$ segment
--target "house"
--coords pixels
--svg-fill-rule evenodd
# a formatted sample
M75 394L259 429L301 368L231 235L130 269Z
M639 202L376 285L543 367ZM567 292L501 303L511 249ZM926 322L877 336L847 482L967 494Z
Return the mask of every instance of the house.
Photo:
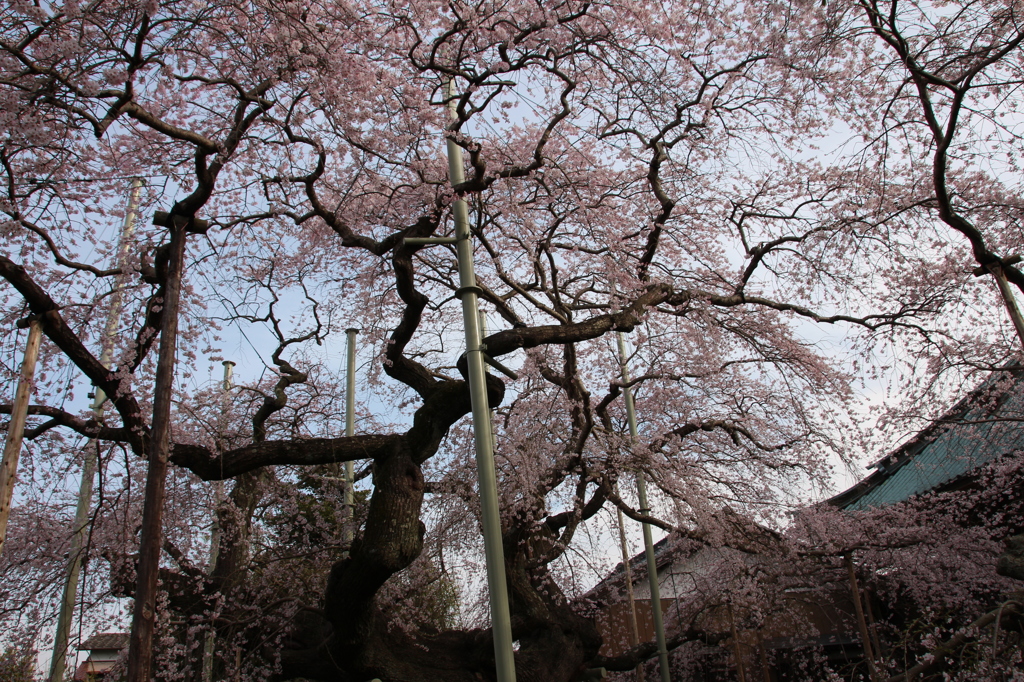
M875 651L882 650L874 621L884 616L879 606L841 578L825 585L794 581L775 586L775 591L766 601L772 608L746 608L731 596L762 588L753 584L759 563L779 560L771 548L779 536L725 509L710 522L732 532L731 542L702 544L670 536L656 544L656 555L667 636L683 631L703 633L705 645L696 660L691 649L687 672L672 679L706 682L741 679L774 682L786 680L800 661L810 655L850 680L867 679L867 669L860 627L865 627ZM993 372L982 385L906 443L870 467L875 470L863 480L825 503L841 509L855 511L892 505L924 493L964 490L977 485L979 469L1024 448L1024 370L1008 369ZM621 564L585 596L597 606L597 625L605 641L600 654L609 658L623 654L637 642L655 640L645 559L642 552L629 561L635 607L629 604L625 566ZM853 595L863 597L859 626ZM1007 534L1020 533L1024 528L1007 528ZM1024 523L1016 516L1010 523Z
M871 466L876 471L846 491L830 499L828 503L841 509L858 510L893 505L925 492L942 492L970 486L974 479L973 473L980 468L1014 452L1024 449L1024 369L1006 369L992 373L979 387L906 443Z
M735 547L700 544L670 535L655 545L662 609L667 636L683 631L700 634L686 651L669 652L675 680L694 682L721 682L739 679L782 682L795 654L800 648L812 647L838 666L864 657L854 628L852 600L848 591L839 590L824 600L818 592L810 600L801 588L777 590L776 607L756 614L733 597L733 591L743 590L779 537L771 531L743 519L746 542L734 542ZM630 560L634 604L629 602L625 568L622 564L584 596L597 607L596 623L604 641L599 654L610 658L626 653L636 642L652 642L655 637L645 556L642 552ZM716 517L734 523L743 518L725 509Z
M123 650L127 648L129 640L129 633L99 633L91 636L80 645L79 650L89 652L88 658L77 667L73 680L77 682L95 682L106 679L108 673L116 664Z

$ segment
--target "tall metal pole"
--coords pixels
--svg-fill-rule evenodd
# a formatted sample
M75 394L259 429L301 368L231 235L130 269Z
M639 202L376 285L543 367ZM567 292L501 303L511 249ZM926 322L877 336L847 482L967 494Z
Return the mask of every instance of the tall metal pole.
M76 509L69 559L54 641L49 678L49 682L62 682L66 665L67 649L87 535L89 515L95 475L98 463L98 442L94 439L87 443ZM125 277L122 273L117 280L107 315L100 359L101 364L109 369L112 359L114 342L119 324L122 301L122 287ZM131 249L131 244L143 182L136 178L132 183L127 209L121 232L121 241L117 264L123 268ZM103 421L106 394L97 386L91 407L95 422L100 425Z
M456 245L460 285L456 295L461 299L465 329L467 370L471 401L489 596L498 682L515 682L515 666L496 481L490 413L487 398L485 361L478 311L478 288L476 284L468 209L466 202L460 199L455 201L452 208L455 221L455 238L407 239L408 244L447 243ZM450 137L447 142L450 181L454 187L465 181L461 147ZM448 108L452 119L456 120L455 90L453 81L447 83Z
M989 270L995 278L997 286L1002 297L1007 311L1018 337L1018 339L1024 346L1024 320L1012 289L1006 277L1002 264L994 264L989 266Z
M218 480L213 483L214 503L214 512L211 527L211 548L209 566L210 574L214 572L219 555L219 549L222 531L220 524L218 513L225 496L225 485L223 480ZM221 398L221 424L226 416L228 408L228 402L233 385L233 369L236 363L229 360L222 361L223 371ZM222 431L218 436L218 442L223 436Z
M217 564L222 533L219 518L219 511L223 502L225 493L224 480L218 480L213 483L214 506L211 524L211 538L208 574L213 575ZM221 419L218 428L218 443L222 441L224 420L227 414L230 395L233 385L233 369L236 363L225 359L222 363L223 369L223 377L221 387ZM212 629L206 633L204 644L203 665L203 682L212 682L213 678L214 658L216 639L215 633ZM58 682L53 679L49 682Z
M660 598L656 560L650 523L643 523L642 526L651 597L651 603L658 650L660 675L662 682L670 682L670 674L668 656ZM631 387L627 385L623 390L631 441L636 444L638 435L634 400ZM651 511L647 495L646 482L642 472L638 470L636 474L636 482L640 514L649 515ZM630 381L623 333L617 332L617 339L622 380L626 385Z
M33 317L29 324L29 332L12 410L11 418L5 440L2 463L0 463L0 554L4 547L7 528L27 414L27 412L42 335L41 318Z
M493 425L494 411L492 408L489 412L488 423L490 425L491 437L491 443L492 453L497 451L497 437ZM479 310L480 328L480 333L481 339L486 338L488 333L487 326L487 321L486 310ZM485 364L484 370L485 374L489 373L488 369Z
M458 266L466 340L466 351L474 429L474 434L491 614L498 682L516 682L513 647L495 469L493 454L490 415L487 397L486 376L478 314L478 288L476 282L467 202L459 198L453 205ZM462 148L450 137L447 142L450 180L453 186L464 183ZM456 118L454 81L448 81L449 108L452 118Z
M345 433L346 437L352 437L354 433L355 389L356 339L359 330L355 328L346 329L347 339L346 412ZM353 462L347 460L344 464L344 476L345 480L344 501L347 516L344 537L349 546L352 542L354 530L352 526L354 522L354 486L355 478Z
M631 646L637 646L639 642L639 634L630 560L631 558L626 538L624 517L621 509L616 507L621 554L623 562L630 613L630 623L631 627L629 640ZM636 682L642 682L642 667L638 664L635 670Z

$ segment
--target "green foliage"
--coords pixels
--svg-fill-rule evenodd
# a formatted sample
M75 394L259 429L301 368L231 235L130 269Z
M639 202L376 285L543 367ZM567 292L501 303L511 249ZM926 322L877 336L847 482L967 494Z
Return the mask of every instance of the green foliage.
M18 649L10 645L0 656L0 682L34 682L34 664L36 656L36 651L29 649Z
M450 575L442 570L430 559L422 558L409 570L394 577L388 591L392 606L392 620L401 622L403 627L408 630L430 634L457 628L461 625L460 618L459 594L456 584Z
M361 490L354 491L354 522L348 521L344 501L343 464L311 467L298 473L294 494L290 505L274 514L268 521L282 547L300 548L317 548L325 551L337 560L348 549L343 530L347 523L352 523L353 532L365 514L369 493Z

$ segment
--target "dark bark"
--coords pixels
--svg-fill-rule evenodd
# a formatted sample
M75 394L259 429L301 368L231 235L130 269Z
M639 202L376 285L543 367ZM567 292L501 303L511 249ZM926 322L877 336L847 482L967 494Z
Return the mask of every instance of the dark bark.
M163 543L162 521L170 440L171 408L174 378L179 305L187 232L180 227L171 231L171 244L161 328L161 335L154 393L154 405L147 477L145 488L139 559L128 660L127 682L148 682L152 676L155 623L160 554Z
M93 384L104 391L116 409L123 422L126 435L136 453L142 455L145 451L145 439L149 429L142 417L140 406L132 394L120 390L120 381L116 377L115 371L107 368L87 349L78 336L65 322L59 311L59 307L44 289L37 284L23 267L0 254L0 276L7 280L25 299L33 313L41 316L44 334L78 367Z
M393 447L400 435L360 435L349 438L313 438L301 440L277 441L263 441L225 452L219 456L207 448L189 444L174 444L169 460L176 465L190 470L204 480L211 481L229 479L265 466L278 465L308 465L325 464L375 458Z

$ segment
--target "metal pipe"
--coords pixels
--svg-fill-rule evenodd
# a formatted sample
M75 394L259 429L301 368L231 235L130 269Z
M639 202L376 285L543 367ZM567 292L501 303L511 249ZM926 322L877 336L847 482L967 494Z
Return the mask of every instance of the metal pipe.
M651 604L657 642L660 674L662 682L670 682L670 673L659 587L656 560L650 523L644 522L642 526L651 598ZM622 381L625 385L623 389L631 442L635 444L638 440L638 434L634 400L631 387L627 385L630 381L623 332L617 332L617 340ZM651 511L648 500L645 477L639 469L636 473L637 494L640 514L649 515Z
M66 665L67 649L87 535L89 515L95 475L98 465L98 443L93 441L87 444L76 509L68 566L61 601L54 641L49 678L49 682L62 682ZM117 278L108 311L100 358L101 364L109 369L112 359L114 342L119 324L122 301L122 287L126 276L122 273ZM131 248L141 193L144 182L137 177L132 182L125 219L122 225L118 264L123 269ZM104 390L96 387L91 407L95 421L102 424L106 397Z
M0 466L0 554L4 546L21 448L35 371L42 335L42 324L39 316L34 316L29 323L29 331L8 429L6 436L2 462Z
M208 574L212 576L215 572L218 560L222 535L222 531L219 519L219 513L225 497L225 485L223 480L218 480L213 483L213 500L214 504L211 525L211 536ZM221 418L218 430L223 429L229 406L230 393L233 388L233 369L237 364L229 360L222 361L223 373L221 388ZM204 644L202 678L204 682L212 682L214 670L214 657L216 646L216 632L212 629L206 633ZM219 431L217 440L219 448L223 448L223 431ZM53 679L49 682L59 682Z
M1018 339L1024 346L1024 320L1012 289L1006 277L1002 264L997 263L989 266L989 270L993 275L1007 311L1018 337Z
M222 362L224 369L222 384L222 394L225 399L232 389L233 387L233 369L236 363L227 359Z
M626 537L624 516L620 508L616 507L620 545L625 574L627 592L630 611L630 644L633 648L639 644L639 631L637 619L636 606L632 580L632 572L630 562L631 556L629 551ZM642 667L638 664L634 671L637 682L642 682Z
M347 336L347 364L346 387L346 412L345 433L346 437L354 437L355 383L356 345L356 336L360 330L354 328L350 328L346 330ZM347 544L351 545L354 532L354 484L355 480L354 465L352 461L345 461L344 466L344 476L345 480L344 501L347 516L344 536Z
M211 576L215 569L219 556L219 549L222 531L219 520L218 511L225 498L225 485L223 479L213 482L214 504L214 511L211 528L211 545L209 569ZM221 400L221 418L222 426L228 410L228 402L233 385L233 369L237 364L229 360L222 361L223 369ZM221 443L223 436L223 431L218 436L217 441Z
M498 682L515 682L515 667L496 480L496 473L493 455L490 415L487 394L485 365L478 309L478 300L467 202L459 198L453 205L460 288L466 339L466 355L471 399L478 478L497 677ZM450 136L446 141L451 185L456 186L464 182L462 149ZM452 120L456 119L454 81L447 82L448 107Z

